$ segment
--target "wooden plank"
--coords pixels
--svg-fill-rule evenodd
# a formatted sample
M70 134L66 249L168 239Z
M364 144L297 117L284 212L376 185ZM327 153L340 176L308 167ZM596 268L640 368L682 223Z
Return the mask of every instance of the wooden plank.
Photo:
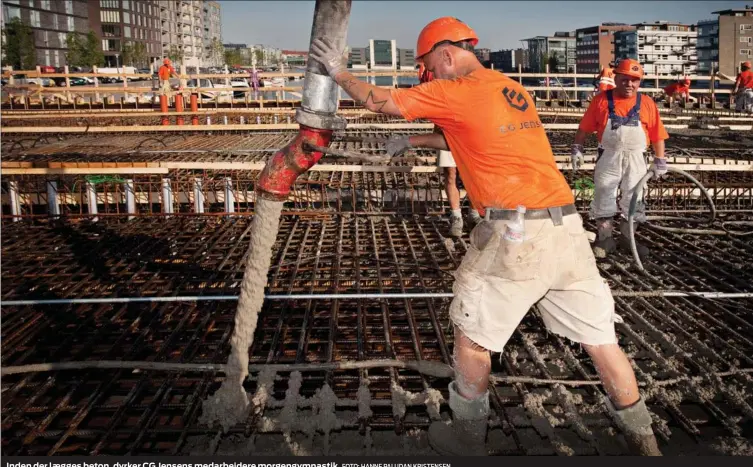
M170 171L165 168L62 168L58 169L44 168L3 168L1 176L16 175L77 175L100 174L166 174Z

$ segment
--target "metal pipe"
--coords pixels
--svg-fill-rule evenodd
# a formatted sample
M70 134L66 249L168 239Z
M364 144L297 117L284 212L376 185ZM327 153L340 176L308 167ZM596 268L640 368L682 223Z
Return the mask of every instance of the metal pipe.
M162 178L162 212L166 214L173 214L173 206L174 202L172 188L169 178Z
M261 198L283 201L287 199L292 185L298 176L308 170L322 158L323 153L315 151L310 152L303 147L304 143L310 143L322 147L328 147L334 130L345 129L346 121L336 115L338 105L337 94L338 85L328 74L324 66L314 60L309 60L304 80L301 108L296 111L296 120L300 126L298 136L286 146L272 156L261 172L257 185L257 193ZM315 39L326 38L340 50L344 51L352 0L317 0L315 8L310 40L311 45Z
M12 221L16 222L22 220L21 215L21 208L19 195L18 190L18 181L8 181L9 192L9 196L11 215L14 216Z
M196 178L194 181L194 209L195 213L199 214L204 213L204 204L203 183L201 178Z
M225 197L224 201L225 205L225 213L234 213L235 209L235 199L233 190L232 179L230 176L225 179L225 185L224 189L225 193Z
M58 196L57 181L48 181L46 185L47 185L47 191L48 213L51 216L60 216L60 208L58 200Z
M97 194L95 185L89 181L86 182L87 201L88 213L95 216L92 219L92 221L97 221L99 217L96 217L98 212L97 201Z
M135 191L133 179L126 179L124 185L126 200L126 210L128 214L128 220L132 220L135 216L136 212Z
M48 305L127 303L180 302L207 301L230 301L239 300L237 295L217 295L215 296L175 296L153 297L117 297L95 298L65 299L13 300L0 301L0 306L25 306ZM372 293L350 294L303 294L265 295L266 300L324 300L373 299L415 299L454 298L453 292L441 293ZM666 298L689 297L712 299L736 299L753 298L753 292L728 293L722 292L692 292L670 291L613 291L612 295L616 297L657 297Z

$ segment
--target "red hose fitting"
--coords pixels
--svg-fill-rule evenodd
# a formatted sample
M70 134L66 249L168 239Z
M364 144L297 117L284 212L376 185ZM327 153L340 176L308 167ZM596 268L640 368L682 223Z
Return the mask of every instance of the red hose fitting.
M312 128L301 125L298 135L288 145L276 152L268 162L260 175L257 185L257 192L259 196L269 199L280 201L286 200L293 184L298 176L308 170L322 158L323 153L306 150L303 144L307 142L317 146L327 147L331 140L333 131Z

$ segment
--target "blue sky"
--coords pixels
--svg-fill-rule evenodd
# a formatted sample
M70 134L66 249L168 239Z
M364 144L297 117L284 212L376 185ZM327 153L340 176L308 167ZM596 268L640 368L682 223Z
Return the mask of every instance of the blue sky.
M746 2L716 1L693 1L677 2L643 1L401 1L353 0L349 26L348 45L352 47L367 46L369 38L396 39L398 47L413 48L420 29L431 20L443 16L455 16L471 25L480 37L479 47L487 47L493 50L521 47L520 39L595 25L604 22L621 22L630 24L646 21L664 20L691 23L714 17L710 12L732 8L743 8ZM286 49L307 50L315 1L222 0L223 41L267 45Z

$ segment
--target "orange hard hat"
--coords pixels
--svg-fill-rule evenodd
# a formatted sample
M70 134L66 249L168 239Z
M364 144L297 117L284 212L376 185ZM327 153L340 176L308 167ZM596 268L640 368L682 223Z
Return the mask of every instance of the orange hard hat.
M691 84L691 80L690 79L686 77L683 81L684 85L689 86Z
M163 61L164 64L167 65L171 63L170 59L169 58L165 58Z
M419 82L421 83L425 83L429 82L433 80L433 73L427 70L422 62L421 64L420 62L418 72L419 78Z
M742 66L744 66L748 68L751 68L751 63L750 61L746 61L742 63Z
M622 74L636 78L641 79L643 78L643 71L642 67L638 61L633 59L622 59L614 70L614 74Z
M431 51L435 45L441 42L448 41L452 42L469 41L474 47L478 42L478 38L474 30L464 23L456 18L452 17L442 17L431 22L423 28L419 35L416 48L416 58L419 59Z

